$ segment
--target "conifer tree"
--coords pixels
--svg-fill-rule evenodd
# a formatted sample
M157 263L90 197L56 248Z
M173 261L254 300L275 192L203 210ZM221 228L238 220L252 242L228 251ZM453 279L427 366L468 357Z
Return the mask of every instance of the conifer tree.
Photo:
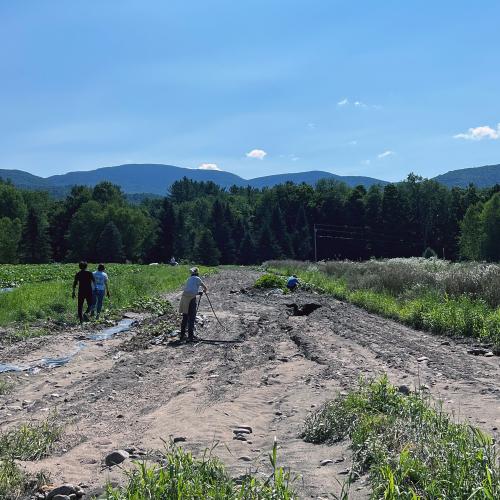
M239 263L245 265L250 265L256 263L257 260L255 243L249 230L247 229L245 232L239 248Z
M272 210L269 228L278 246L278 251L275 258L293 258L294 254L291 240L286 223L279 205L276 205Z
M311 234L304 207L302 204L299 208L296 219L294 238L294 250L296 258L302 260L307 260L310 258L312 250L311 239Z
M22 241L23 243L23 261L30 263L45 263L50 261L50 247L48 229L48 224L45 216L33 207L28 210L28 213L24 229Z
M269 224L265 223L261 231L259 240L257 246L257 260L261 263L267 261L267 260L278 259L282 257L282 251L277 241L272 232Z
M157 234L156 254L157 254L159 260L167 263L174 254L174 242L176 230L176 218L172 203L168 198L164 198L159 216L159 222Z
M211 266L215 266L219 264L220 260L220 253L217 247L214 239L211 232L207 229L202 230L195 244L194 251L194 258L198 263Z
M100 262L114 262L119 263L124 261L125 257L122 239L120 232L114 223L110 220L105 226L99 237L96 247L97 257Z

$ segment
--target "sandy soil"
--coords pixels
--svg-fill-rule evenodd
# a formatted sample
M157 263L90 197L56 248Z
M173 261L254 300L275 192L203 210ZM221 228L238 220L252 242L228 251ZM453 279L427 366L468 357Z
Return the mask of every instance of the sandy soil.
M276 435L279 445L279 461L297 476L294 485L301 498L325 498L338 491L351 462L347 443L331 446L306 444L298 437L306 415L337 392L347 390L355 385L360 376L373 377L386 372L393 384L425 385L433 396L443 400L444 407L460 420L467 420L498 438L500 425L500 365L498 357L471 356L466 345L408 328L328 297L300 291L292 297L250 288L260 273L246 269L222 270L207 280L211 299L224 328L215 321L205 297L199 310L204 322L198 326L198 336L219 341L179 345L175 342L143 347L129 342L144 326L144 318L129 332L103 342L90 342L64 367L41 370L35 374L11 373L16 390L8 396L0 396L0 430L29 420L45 418L54 411L65 426L65 435L53 455L40 461L22 463L30 471L49 470L55 482L86 482L95 493L108 481L123 483L123 472L117 467L110 469L102 466L105 455L114 450L130 448L141 450L161 449L170 437L186 437L184 447L198 454L217 443L214 453L226 462L235 477L250 470L263 474L270 473L268 455ZM72 331L3 348L0 352L0 362L25 363L44 357L72 353L82 335L82 331ZM289 302L300 304L317 303L322 306L307 316L289 316ZM243 424L250 425L254 429L247 442L233 440L233 428ZM365 480L359 480L352 489L351 498L367 498L370 491ZM319 462L325 458L339 462L322 467ZM166 296L177 305L179 292Z

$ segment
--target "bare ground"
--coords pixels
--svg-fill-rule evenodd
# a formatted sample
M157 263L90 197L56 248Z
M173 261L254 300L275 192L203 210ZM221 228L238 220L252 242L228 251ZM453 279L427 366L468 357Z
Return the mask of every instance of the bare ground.
M199 311L204 320L198 327L198 336L219 341L177 345L176 341L147 347L131 341L143 327L140 322L129 332L103 342L90 342L64 367L41 370L36 374L18 373L9 374L16 387L11 395L0 397L0 430L57 412L57 419L65 424L65 436L52 455L42 460L22 464L28 471L49 470L56 484L63 482L88 483L90 492L98 492L107 481L124 482L123 470L102 467L103 458L114 449L134 448L141 450L161 449L170 437L186 437L184 447L198 454L218 443L214 451L228 466L231 473L237 476L249 470L264 474L270 473L268 455L276 435L279 445L279 461L296 475L295 487L301 498L326 498L339 491L350 463L348 442L333 446L305 444L299 437L303 422L308 413L338 392L352 388L361 376L372 377L387 373L393 384L413 386L424 385L459 420L470 421L498 439L500 424L500 365L498 357L478 357L467 354L467 347L452 340L413 330L328 297L301 291L291 297L250 288L260 273L246 269L225 270L207 279L211 299L224 328L217 324L204 297ZM72 330L2 348L0 362L24 364L39 358L72 353L83 332ZM314 302L322 306L307 316L290 316L286 305L293 301L300 305ZM247 442L234 440L232 430L240 424L250 425L254 430ZM351 498L367 498L370 490L366 481L360 480L353 486ZM338 462L323 467L319 464L324 458ZM179 292L166 296L177 305Z

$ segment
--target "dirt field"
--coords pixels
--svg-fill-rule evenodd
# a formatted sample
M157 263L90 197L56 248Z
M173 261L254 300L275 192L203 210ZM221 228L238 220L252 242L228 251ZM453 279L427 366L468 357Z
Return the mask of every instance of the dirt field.
M177 345L176 341L143 348L138 342L131 351L130 339L141 327L142 318L129 332L104 341L90 341L63 367L40 370L36 373L10 373L16 389L9 396L0 396L0 428L4 429L28 420L44 418L55 410L66 429L62 442L52 456L38 462L22 464L30 471L48 469L56 482L88 483L90 492L98 492L107 481L123 482L123 472L116 467L111 470L102 466L105 456L113 450L131 448L145 451L164 447L162 439L185 436L184 447L199 454L218 441L214 453L221 457L236 477L249 469L269 473L268 455L276 435L279 445L279 460L296 474L295 488L302 498L325 498L339 489L350 463L348 442L333 446L306 444L298 436L303 422L308 413L338 391L348 390L361 376L373 377L386 372L394 385L423 385L461 420L468 420L498 439L500 424L500 365L498 357L473 356L467 353L468 346L411 329L367 313L351 305L323 296L301 291L293 296L254 290L251 286L259 274L253 270L222 270L207 280L210 296L225 330L216 323L205 297L199 310L204 322L198 326L198 335L205 339L236 342L207 342ZM27 364L37 359L73 353L83 333L80 329L3 348L0 352L0 362ZM316 303L322 306L307 316L291 316L287 303ZM250 425L254 429L247 442L234 440L232 429L243 424ZM365 481L360 480L352 488L352 498L367 498L369 490ZM167 296L174 304L178 304L179 292ZM320 466L323 459L331 459L338 463Z

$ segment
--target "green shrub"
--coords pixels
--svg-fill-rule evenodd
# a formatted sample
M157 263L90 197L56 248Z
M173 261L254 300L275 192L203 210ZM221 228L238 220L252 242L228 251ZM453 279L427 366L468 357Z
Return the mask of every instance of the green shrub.
M472 498L493 499L500 498L500 468L493 440L477 429L465 424L454 423L440 408L432 405L427 397L418 392L404 396L384 378L378 381L369 383L363 382L346 396L340 396L326 403L306 420L302 436L306 441L316 443L333 443L349 437L353 454L351 481L358 475L368 473L373 489L373 498L400 499L432 498L437 499L467 499Z
M286 289L286 281L287 281L285 277L274 274L265 274L258 278L254 284L255 288L274 289L278 288L281 289Z

